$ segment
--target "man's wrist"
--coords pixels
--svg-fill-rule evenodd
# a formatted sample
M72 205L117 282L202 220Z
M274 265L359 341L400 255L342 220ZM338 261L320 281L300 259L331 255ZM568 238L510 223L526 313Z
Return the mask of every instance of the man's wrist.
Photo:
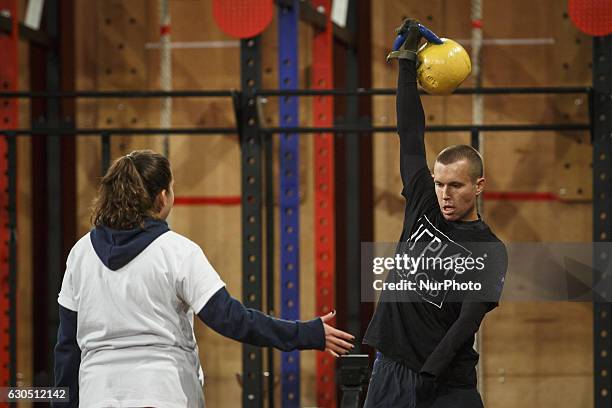
M421 370L419 373L422 377L428 379L432 380L432 381L437 379L436 375L428 371Z

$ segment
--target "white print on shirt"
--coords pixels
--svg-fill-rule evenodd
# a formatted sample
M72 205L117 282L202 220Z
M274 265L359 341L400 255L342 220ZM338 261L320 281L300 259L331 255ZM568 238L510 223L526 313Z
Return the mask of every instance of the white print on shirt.
M426 215L422 215L417 221L417 227L415 231L407 240L408 246L406 250L412 253L416 248L416 253L410 255L415 259L423 258L440 259L466 258L471 256L472 252L451 239L432 224ZM449 280L454 281L457 274L453 269L438 268L418 269L422 263L418 262L414 262L411 269L396 272L404 279L415 282L416 288L427 287L437 287L436 283L440 283ZM416 291L423 300L440 308L441 308L449 290L425 290L417 289ZM429 282L429 285L424 285L425 282ZM450 264L448 263L437 263L440 264ZM417 249L417 244L421 244Z

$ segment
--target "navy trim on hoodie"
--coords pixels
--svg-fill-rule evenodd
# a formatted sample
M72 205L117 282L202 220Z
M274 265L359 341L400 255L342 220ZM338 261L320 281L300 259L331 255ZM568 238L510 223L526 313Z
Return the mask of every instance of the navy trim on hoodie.
M149 218L145 222L144 228L137 228L129 230L116 230L103 226L99 226L93 229L90 233L90 238L95 251L102 262L111 270L117 270L128 264L156 239L163 234L170 230L166 222L162 220Z
M291 321L274 318L254 309L247 308L239 301L231 297L225 288L221 288L210 299L198 314L199 318L208 326L223 336L242 342L256 346L274 347L283 351L310 349L325 350L325 335L322 320L318 318L308 321Z
M76 341L77 323L77 313L60 305L59 310L60 325L58 330L57 343L54 350L55 363L54 367L55 387L69 387L69 403L52 403L51 407L78 407L79 403L79 370L81 359L81 351Z

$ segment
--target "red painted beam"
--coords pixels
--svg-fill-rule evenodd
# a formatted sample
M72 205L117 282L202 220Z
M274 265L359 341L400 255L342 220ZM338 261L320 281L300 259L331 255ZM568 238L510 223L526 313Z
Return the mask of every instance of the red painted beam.
M514 192L492 191L484 191L483 196L484 200L489 201L495 200L504 201L562 201L560 197L556 194L549 192Z
M241 196L176 196L174 201L174 205L183 206L213 205L228 206L241 205Z
M9 258L10 250L9 243L10 239L8 201L8 194L0 194L0 308L3 312L0 318L0 386L10 386L10 370L16 367L10 367L11 356L10 355L11 331L15 331L17 327L10 327L10 308L16 305L11 305L10 298L9 278L10 270ZM17 0L0 0L0 10L8 11L12 19L13 27L10 35L0 35L0 88L4 91L16 91L18 87L18 29ZM0 128L7 129L18 129L18 108L17 99L0 99ZM9 184L8 173L8 145L6 137L1 137L0 142L0 191L4 192L8 191ZM9 404L2 403L1 408Z
M335 150L333 133L323 133L314 135L315 153L314 179L315 183L315 230L316 314L323 315L335 308L336 253L335 240L335 167L334 154ZM326 15L326 30L315 30L312 45L312 81L314 89L333 89L333 28L331 20L331 0L313 0L312 6ZM328 408L336 408L335 358L326 353L318 353L316 362L317 406ZM313 99L313 125L322 127L333 126L334 110L332 97L320 96Z
M515 192L493 191L486 191L482 197L488 201L563 201L561 197L556 194L549 192ZM232 206L241 204L241 196L176 196L174 204L178 206L200 206L209 205Z

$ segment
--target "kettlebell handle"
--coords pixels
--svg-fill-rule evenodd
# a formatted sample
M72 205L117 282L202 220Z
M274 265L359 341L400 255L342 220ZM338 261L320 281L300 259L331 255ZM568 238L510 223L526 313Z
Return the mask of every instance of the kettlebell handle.
M419 23L418 26L420 32L423 37L429 42L431 42L435 44L441 44L443 43L441 39L434 33L426 27Z
M427 41L436 44L443 44L442 40L434 33L426 27L419 23L418 27L421 34ZM396 38L393 45L393 51L397 51L405 41L405 35L400 34Z

